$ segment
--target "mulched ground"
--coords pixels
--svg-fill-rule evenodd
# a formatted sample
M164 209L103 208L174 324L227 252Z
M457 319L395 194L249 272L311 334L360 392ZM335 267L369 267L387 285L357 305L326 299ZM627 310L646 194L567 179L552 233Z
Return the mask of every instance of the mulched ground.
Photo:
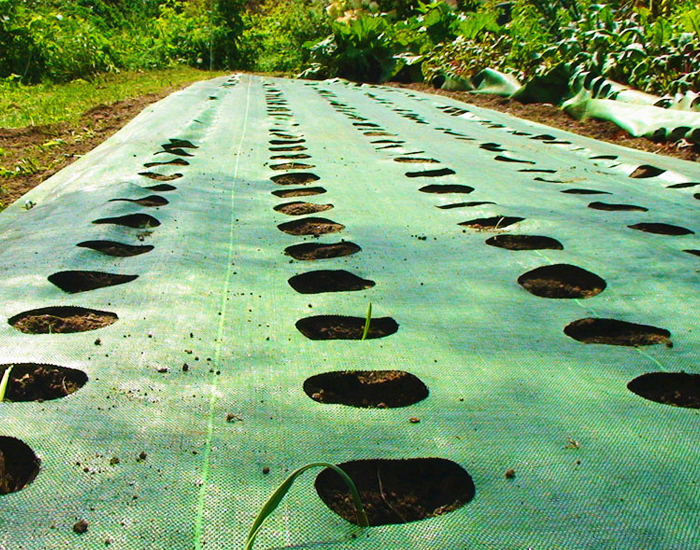
M148 105L163 98L179 88L172 87L155 94L151 94L108 105L100 105L85 113L78 123L28 127L16 129L0 128L0 149L6 151L0 159L0 165L9 170L21 167L22 173L0 179L0 202L4 208L31 189L94 148L120 129ZM549 104L522 104L516 101L496 96L437 90L425 84L399 85L399 86L450 97L470 104L503 112L596 139L642 150L696 162L700 160L700 145L690 145L683 141L672 143L656 143L643 138L634 138L610 122L593 120L579 122L565 114L561 109Z
M690 144L683 140L676 142L655 142L645 138L635 138L611 122L592 119L585 121L578 121L568 115L558 107L546 103L524 104L514 100L493 95L483 94L474 94L467 92L449 92L442 90L438 90L426 84L395 84L399 87L405 87L415 90L445 96L477 106L498 111L588 137L632 148L691 161L700 161L700 146Z

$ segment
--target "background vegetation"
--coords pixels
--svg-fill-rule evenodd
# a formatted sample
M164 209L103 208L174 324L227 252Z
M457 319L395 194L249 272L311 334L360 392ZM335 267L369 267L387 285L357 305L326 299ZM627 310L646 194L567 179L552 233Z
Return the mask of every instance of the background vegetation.
M375 82L390 80L442 82L447 78L466 79L488 66L524 78L546 75L556 69L561 77L584 71L658 94L700 88L700 9L696 0L454 0L424 3L419 0L0 0L0 81L27 84L93 79L98 74L159 69L180 65L204 69L243 69L268 72L302 73L308 77L340 77Z

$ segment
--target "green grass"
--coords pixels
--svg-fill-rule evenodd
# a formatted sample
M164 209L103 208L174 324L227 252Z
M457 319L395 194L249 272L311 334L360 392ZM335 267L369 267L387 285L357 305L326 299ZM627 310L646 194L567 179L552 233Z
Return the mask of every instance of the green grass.
M98 105L111 103L151 93L156 93L167 88L176 87L192 82L216 77L228 73L218 72L206 72L182 66L169 69L144 72L122 72L118 74L108 74L97 77L91 81L78 80L63 84L50 83L26 86L10 82L0 82L0 128L16 128L77 121L81 114Z

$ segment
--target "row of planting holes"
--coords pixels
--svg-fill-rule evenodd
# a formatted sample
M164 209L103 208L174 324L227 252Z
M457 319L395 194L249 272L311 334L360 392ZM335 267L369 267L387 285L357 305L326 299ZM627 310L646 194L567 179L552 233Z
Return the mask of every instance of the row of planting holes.
M569 264L556 264L537 268L518 277L518 283L534 295L549 298L590 298L602 292L606 286L605 281L594 273ZM610 319L586 318L570 323L564 330L565 334L581 342L633 346L665 344L671 348L670 333L665 329ZM683 407L700 408L700 374L676 373L648 373L632 380L627 386L631 391L649 400ZM502 234L487 239L486 244L510 250L564 249L561 243L547 236ZM458 224L478 230L499 230L521 221L525 218L499 215L471 220ZM682 227L658 223L639 223L628 227L638 230L665 235L684 235L694 233ZM422 186L419 191L431 193L471 193L474 188L459 184L443 184ZM627 210L644 212L648 209L634 205L620 205L595 202L588 204L590 208L609 211ZM440 177L455 174L450 168L407 172L406 177ZM642 165L629 176L636 178L654 177L664 172L652 166ZM351 118L361 121L367 120L337 101L333 93L325 90L323 95L330 99L332 106L342 109ZM438 163L436 159L415 157L409 155L394 158L396 162ZM439 206L443 209L495 204L491 201L474 201ZM497 154L494 160L516 164L535 164L535 162ZM497 153L507 153L497 142L480 144L481 149ZM546 134L529 137L550 144L569 144ZM422 124L419 115L409 110L393 108L400 115ZM463 141L475 141L471 137L447 128L438 129ZM603 194L608 192L586 189L570 189L563 192L571 194ZM386 106L393 106L391 101L366 92L368 97ZM369 134L397 137L373 124L373 131ZM463 109L444 107L444 112L456 116L466 113ZM492 128L502 128L505 126L486 120L478 121ZM527 168L518 171L554 173L556 171ZM559 184L564 182L536 177L536 181ZM696 182L671 186L677 188L695 186ZM684 250L690 254L700 255L700 250ZM530 136L526 133L512 130L515 135ZM597 156L591 159L613 158ZM396 147L404 142L396 141Z
M346 462L340 465L355 481L361 493L368 498L367 510L371 525L401 523L423 519L439 508L461 505L473 497L474 489L470 476L458 465L448 460L433 458L402 460L373 459ZM303 390L310 398L324 404L340 404L365 408L381 408L404 407L425 399L429 393L427 387L415 376L403 371L335 371L310 377L304 382ZM281 155L277 153L303 150L303 136L290 134L279 126L270 129L272 160L293 161L271 165L272 170L285 170L283 174L272 176L271 180L278 185L308 185L320 180L315 174L288 170L308 170L315 166L293 162L300 158L309 159L307 154ZM305 294L328 292L362 290L373 287L375 282L361 278L345 270L317 270L291 277L289 283L297 292ZM296 324L298 330L312 340L342 339L361 339L365 318L321 315L301 319ZM342 241L331 244L303 243L286 247L285 253L300 261L311 261L341 257L359 252L361 248L353 242ZM325 470L316 478L316 488L320 497L329 508L349 521L356 522L354 512L344 506L347 490L340 479L330 470ZM427 503L429 494L436 490L430 481L440 476L449 476L456 484L435 498L426 511L402 511L392 504L375 506L370 495L393 494L399 499L409 493ZM293 235L318 235L341 231L345 226L324 218L306 217L277 226L280 230ZM275 118L290 121L292 116L281 91L268 84L266 94L268 113ZM276 211L293 216L312 214L331 209L334 205L291 202L273 207ZM392 318L372 318L368 339L388 336L399 328ZM274 196L285 198L314 195L326 192L322 187L299 187L273 191ZM424 485L406 486L405 479L424 480Z
M420 458L403 460L378 460L356 461L344 464L359 479L361 492L372 493L383 505L371 508L370 521L372 525L410 522L452 511L471 501L475 493L475 487L471 476L458 463L440 458ZM405 371L346 371L315 376L305 381L305 392L313 398L324 403L337 403L359 407L389 408L409 406L429 397L429 390L419 378ZM403 142L393 139L385 139L393 136L365 118L358 116L353 108L339 101L333 92L323 89L316 89L317 93L327 99L335 110L351 119L354 127L369 138L380 138L373 141L377 149L398 148ZM421 511L398 509L400 501L406 498L415 499L425 508ZM354 338L359 338L362 331L363 319L356 318ZM398 500L393 504L385 500L385 494L394 494ZM343 279L346 272L329 272L338 280ZM342 515L352 521L351 509ZM377 323L383 319L372 319L372 328ZM339 482L335 489L340 492L342 487ZM318 84L307 84L315 89ZM418 422L417 418L411 418L411 422ZM406 484L407 479L412 480L412 484Z
M81 370L52 365L29 363L14 364L0 366L0 377L8 368L12 368L8 381L6 400L10 402L29 401L44 401L64 397L80 389L87 381L87 375ZM8 319L9 324L21 332L32 334L49 334L82 332L99 329L114 323L119 319L115 313L72 306L54 306L23 312ZM40 470L40 461L30 447L17 438L0 436L0 495L19 491L34 480ZM68 270L55 273L48 277L49 281L65 292L72 294L128 283L134 280L139 276L93 271ZM113 224L138 230L137 239L142 242L152 234L152 229L161 224L157 219L143 212L114 217L102 218L93 221L94 224ZM137 245L105 240L93 240L77 243L79 247L87 248L112 257L130 257L150 252L154 247L150 245ZM190 163L182 157L194 156L188 151L197 148L189 140L171 139L154 155L163 154L172 155L167 160L144 163L145 168L164 166L186 166ZM182 177L182 173L167 175L151 171L145 171L138 174L161 183L144 188L154 193L161 193L176 190L175 186L165 183ZM158 208L166 205L170 202L160 195L152 194L138 199L116 198L108 202L129 202L145 208ZM102 344L98 337L94 344Z

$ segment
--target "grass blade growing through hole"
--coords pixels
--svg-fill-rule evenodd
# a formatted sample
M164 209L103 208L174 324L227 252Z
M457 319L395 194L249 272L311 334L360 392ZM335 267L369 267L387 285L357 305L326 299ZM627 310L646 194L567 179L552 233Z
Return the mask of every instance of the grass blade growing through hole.
M11 365L6 368L0 381L0 402L4 402L11 372L14 366L15 365Z
M316 467L330 468L340 475L347 485L350 490L356 509L357 519L358 523L361 527L365 527L369 526L369 522L361 502L360 496L353 481L342 469L335 465L323 462L315 462L302 467L293 472L275 491L261 509L252 526L246 538L244 550L252 550L255 539L263 524L268 517L273 513L289 490L296 479L299 476L309 469Z
M371 301L368 305L368 306L364 328L361 340L365 340L367 337L369 333L370 326L372 313L372 306Z

